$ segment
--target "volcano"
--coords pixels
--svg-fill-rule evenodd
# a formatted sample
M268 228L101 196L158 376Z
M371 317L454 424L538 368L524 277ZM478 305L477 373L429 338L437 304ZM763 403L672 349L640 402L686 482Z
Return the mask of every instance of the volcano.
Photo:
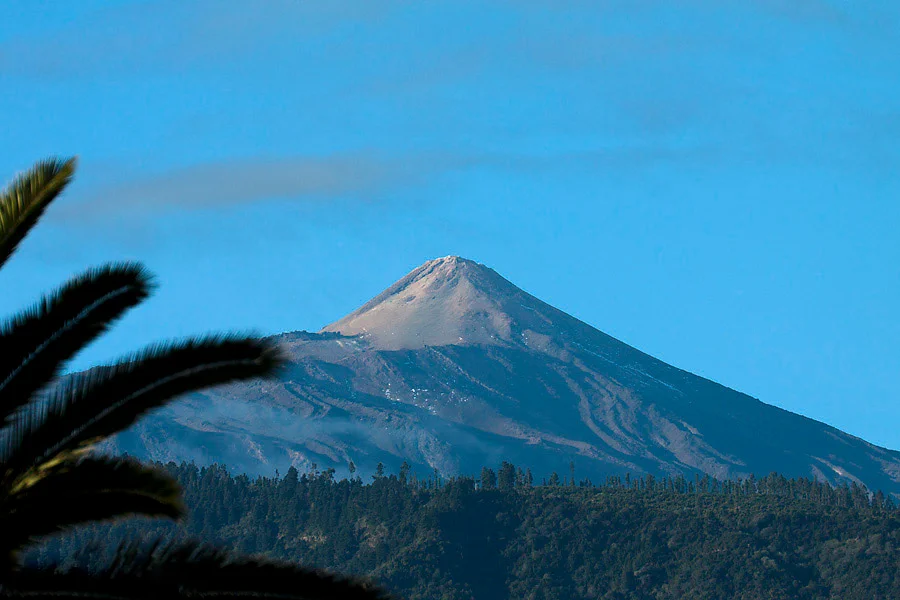
M218 462L242 472L270 474L293 465L301 470L332 468L346 475L351 461L363 472L372 472L378 462L395 471L404 460L420 473L471 474L505 460L530 469L539 477L574 468L576 477L598 480L612 473L707 474L723 479L778 472L790 476L807 476L835 483L854 482L900 495L900 453L881 448L825 424L776 407L664 363L529 295L486 266L453 255L424 263L351 314L317 332L292 332L273 337L289 356L290 364L280 380L235 384L192 395L156 413L112 441L110 449L160 461Z

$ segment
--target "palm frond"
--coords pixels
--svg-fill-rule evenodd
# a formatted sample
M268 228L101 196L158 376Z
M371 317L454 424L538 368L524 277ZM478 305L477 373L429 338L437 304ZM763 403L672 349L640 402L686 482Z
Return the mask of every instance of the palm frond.
M75 158L64 159L52 158L39 162L27 171L16 177L0 194L0 267L4 264L14 252L18 245L36 223L47 207L62 191L70 181L74 173L76 162Z
M178 519L185 514L179 484L163 471L142 465L134 460L119 458L84 456L82 452L67 453L55 460L33 469L7 484L4 496L0 501L0 529L3 533L1 545L5 551L15 553L34 540L85 523L110 520L132 515Z
M293 564L273 561L257 557L239 558L222 551L193 543L162 546L152 545L148 548L135 544L120 547L117 559L108 567L98 572L77 569L61 572L49 569L37 570L23 570L0 595L0 597L59 598L119 598L123 599L146 598L215 598L303 600L387 600L390 595L365 580L337 576L324 571L303 568Z
M108 265L88 271L72 279L58 290L0 327L0 425L18 409L27 404L39 390L49 384L66 362L80 350L107 330L116 319L147 297L152 287L150 276L141 265L132 263Z
M130 426L143 414L167 403L179 395L206 387L254 377L270 376L283 362L276 347L266 341L247 337L220 336L189 340L149 348L112 366L101 367L67 378L53 392L46 403L30 406L19 412L0 451L0 465L13 472L20 472L51 459L60 452L69 451L112 435Z

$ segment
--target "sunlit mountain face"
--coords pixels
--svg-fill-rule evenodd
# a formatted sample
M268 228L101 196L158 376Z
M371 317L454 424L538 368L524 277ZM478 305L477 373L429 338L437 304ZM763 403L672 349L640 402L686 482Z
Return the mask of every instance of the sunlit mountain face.
M524 292L486 266L452 255L420 266L353 313L315 333L297 332L275 336L291 360L279 380L236 384L193 395L149 417L111 443L111 449L152 459L226 464L235 471L270 474L289 467L331 469L346 475L351 461L365 474L380 462L393 471L405 460L420 473L471 474L504 460L532 470L538 479L555 471L566 475L574 462L575 477L599 480L612 473L708 474L724 479L777 472L790 476L808 476L836 483L853 481L900 494L900 453L883 449L827 425L778 408L659 361Z

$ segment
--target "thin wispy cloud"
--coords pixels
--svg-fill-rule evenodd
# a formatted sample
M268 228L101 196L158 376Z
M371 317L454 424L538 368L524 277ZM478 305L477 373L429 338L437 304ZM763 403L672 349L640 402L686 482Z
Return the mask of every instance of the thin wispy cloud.
M85 13L77 22L40 35L13 35L0 42L0 73L22 77L67 78L89 75L180 72L192 68L238 68L263 55L279 58L311 42L325 42L337 52L347 37L339 34L361 27L376 29L392 16L415 12L414 5L397 0L370 2L362 0L299 1L201 0L193 2L166 1L117 5ZM771 0L731 1L693 0L679 4L679 10L699 17L740 18L749 15L779 18L803 24L822 24L842 27L862 33L885 32L891 21L888 14L876 21L855 19L850 8L832 0ZM575 30L597 19L639 18L649 12L671 12L672 4L661 0L578 2L556 2L548 0L526 0L519 2L497 0L481 3L433 2L429 9L450 14L469 12L475 17L499 10L515 20L535 9L562 14ZM570 60L572 43L565 31L544 42L544 53L530 52L532 58L543 53L549 61ZM507 36L497 35L494 56L503 52ZM634 41L623 38L621 52L627 52Z
M740 11L760 14L807 22L829 22L835 24L848 24L852 22L849 11L842 6L850 3L833 0L685 0L677 4L680 9L726 12ZM552 0L509 0L509 4L524 7L538 7L542 9L559 11L586 10L611 13L633 12L635 13L663 9L674 6L665 0L608 0L601 2L589 0L578 0L563 3ZM870 5L874 2L864 2Z
M869 12L837 0L689 0L676 6L662 0L615 0L559 3L546 0L429 3L429 19L416 21L417 5L399 1L336 0L331 2L208 0L187 3L171 1L129 4L95 11L56 31L0 40L0 75L50 80L139 77L143 86L155 76L179 78L172 86L179 89L210 73L220 94L258 89L279 107L279 118L302 120L281 107L287 80L310 81L298 103L333 122L337 139L357 133L384 138L369 144L382 150L394 143L395 131L379 123L383 113L403 106L404 114L391 117L398 130L415 128L418 140L472 130L471 136L506 136L511 129L525 130L537 138L552 130L553 134L655 137L662 142L703 132L703 143L770 152L773 138L780 147L781 125L747 126L739 110L801 109L785 120L798 135L788 145L819 136L818 130L858 120L866 99L835 96L826 82L796 78L796 71L817 66L803 65L806 43L829 45L830 62L861 58L841 56L841 40L848 35L881 36L897 22L889 14L873 23ZM183 123L167 123L172 130L183 130L195 122L213 121L211 136L251 120L257 128L268 119L255 109L237 116L213 109L194 113ZM517 105L527 102L553 103L552 92L569 104L532 114L527 124L517 120ZM442 33L441 23L470 22L472 26L448 36ZM744 74L729 73L728 64L740 56L746 57ZM769 84L762 90L759 74L767 72ZM494 99L480 103L481 94L493 93Z
M337 28L363 23L375 23L394 8L398 1L368 2L361 0L332 0L328 2L310 2L291 0L269 0L262 2L243 0L199 0L191 2L165 0L157 2L142 2L114 5L82 14L79 20L41 35L13 35L0 42L0 73L19 77L65 79L88 76L182 72L195 67L237 66L250 63L261 54L277 54L310 40L329 35Z
M400 161L383 159L371 154L362 153L353 155L264 159L256 158L227 160L187 166L151 175L138 176L128 180L86 191L59 209L58 216L68 220L73 218L90 219L112 215L141 215L246 204L267 200L286 199L313 202L342 198L373 199L396 188L414 184L427 175L420 164L416 167Z
M385 202L406 190L434 185L446 176L479 169L513 172L525 175L554 171L590 172L599 170L640 168L657 164L712 159L716 156L715 148L699 146L670 147L669 146L615 146L549 154L479 153L435 152L404 156L383 156L369 151L321 157L255 158L239 158L180 167L154 174L134 176L110 185L98 185L79 192L58 206L50 219L71 224L109 218L138 218L166 213L201 210L281 200L308 203L324 203L340 200Z

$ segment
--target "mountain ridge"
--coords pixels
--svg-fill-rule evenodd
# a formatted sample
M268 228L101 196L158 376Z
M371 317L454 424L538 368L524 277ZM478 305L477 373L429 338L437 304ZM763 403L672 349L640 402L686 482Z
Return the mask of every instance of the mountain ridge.
M810 476L835 483L852 480L900 495L900 453L879 447L827 425L771 405L658 360L528 294L488 267L454 255L423 263L355 311L315 333L294 332L273 336L289 356L290 366L280 381L237 384L196 394L150 418L113 442L113 449L160 460L190 458L199 462L224 462L240 470L259 472L315 464L344 472L351 461L364 470L373 470L378 461L395 468L404 460L418 468L450 474L465 473L484 464L508 459L546 474L575 462L580 472L595 478L610 472L708 474L723 478L783 472L792 476Z

